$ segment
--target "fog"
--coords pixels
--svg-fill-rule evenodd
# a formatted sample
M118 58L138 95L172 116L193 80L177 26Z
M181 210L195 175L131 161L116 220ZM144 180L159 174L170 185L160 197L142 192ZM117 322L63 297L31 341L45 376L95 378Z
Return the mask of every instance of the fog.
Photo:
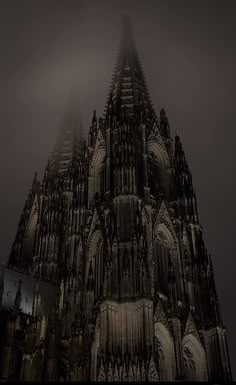
M153 104L157 113L164 106L170 122L172 135L177 132L181 138L192 173L197 195L200 220L204 230L204 237L208 250L212 254L216 283L221 304L223 318L227 331L233 373L236 373L236 314L234 309L235 273L235 234L236 198L235 154L236 124L235 110L236 90L235 72L236 64L236 31L235 27L236 1L199 0L107 1L52 0L48 1L0 0L0 166L1 188L0 227L1 262L7 261L17 226L35 171L41 176L52 150L71 95L76 95L78 110L84 132L88 132L94 109L99 117L103 113L120 40L123 14L131 16L134 35Z

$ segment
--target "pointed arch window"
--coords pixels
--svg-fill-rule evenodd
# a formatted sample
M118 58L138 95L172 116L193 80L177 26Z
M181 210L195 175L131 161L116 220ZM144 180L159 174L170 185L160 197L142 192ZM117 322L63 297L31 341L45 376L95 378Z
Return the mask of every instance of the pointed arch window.
M200 341L192 334L187 334L183 339L183 355L184 369L185 379L188 381L207 381L208 379L206 359L206 354L204 349Z
M172 338L169 332L165 326L160 322L155 323L155 349L158 354L159 358L159 371L160 381L173 381L175 377L176 370L175 365L175 359L174 346Z
M194 381L196 377L196 367L193 353L186 347L185 347L183 351L184 370L185 378L189 381Z

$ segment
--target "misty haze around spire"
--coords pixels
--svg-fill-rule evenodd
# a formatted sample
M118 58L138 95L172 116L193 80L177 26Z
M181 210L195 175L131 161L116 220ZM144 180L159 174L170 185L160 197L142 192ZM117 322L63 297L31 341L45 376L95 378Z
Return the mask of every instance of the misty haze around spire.
M20 218L8 263L0 268L0 322L3 332L0 338L1 355L0 374L2 380L39 381L204 381L230 381L232 377L225 329L215 282L212 259L205 245L192 175L179 134L172 139L166 110L161 107L157 117L151 102L129 22L125 22L118 58L103 118L94 109L86 143L79 135L81 124L76 102L71 103L62 125L55 149L50 157L41 180L35 175Z

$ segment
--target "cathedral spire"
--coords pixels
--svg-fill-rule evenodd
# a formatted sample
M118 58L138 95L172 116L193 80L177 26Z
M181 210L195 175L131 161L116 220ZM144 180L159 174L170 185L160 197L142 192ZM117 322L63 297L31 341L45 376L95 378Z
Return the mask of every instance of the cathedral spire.
M88 136L88 145L79 143L80 120L76 95L72 97L55 151L46 168L41 185L35 176L19 225L10 260L11 267L4 269L4 277L0 277L0 304L4 288L4 306L0 306L0 324L6 327L6 343L1 337L0 366L0 380L62 381L173 381L177 380L223 382L231 379L230 366L224 327L222 322L211 260L207 254L198 218L196 198L191 174L179 136L172 142L169 123L165 110L161 109L158 121L151 104L134 41L130 20L126 17L123 22L121 45L108 102L105 121L94 112ZM187 318L190 310L193 316ZM36 279L38 283L34 292Z
M137 55L136 49L133 36L132 26L130 17L126 14L123 18L123 23L122 27L123 27L121 44L120 51L122 52L120 52L123 56L124 60L126 60L126 64L128 65L128 60Z
M126 15L123 20L123 31L120 46L117 62L116 63L109 95L105 113L107 119L109 118L111 101L113 102L115 115L120 118L124 115L123 112L124 108L127 116L135 120L141 115L150 118L154 117L155 113L150 100L142 67L138 55L133 36L130 18Z
M70 166L76 166L81 151L82 133L81 121L79 112L78 99L76 96L72 95L69 100L67 109L65 113L59 134L58 139L50 160L50 164L53 169L54 170L62 174L66 172Z

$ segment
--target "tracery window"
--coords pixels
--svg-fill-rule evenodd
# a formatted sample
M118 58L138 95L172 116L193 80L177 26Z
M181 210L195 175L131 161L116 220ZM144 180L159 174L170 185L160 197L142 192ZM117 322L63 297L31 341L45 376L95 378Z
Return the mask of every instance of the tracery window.
M190 351L188 347L185 347L183 351L184 370L185 378L190 381L194 381L196 378L196 366L193 353Z
M200 341L192 334L187 334L183 340L183 353L184 369L185 379L188 381L207 381L208 377L207 368L206 358L206 354L204 349Z
M157 351L159 358L159 371L160 381L170 381L174 380L175 374L175 367L174 346L173 341L170 334L168 330L160 321L155 324L155 350Z

